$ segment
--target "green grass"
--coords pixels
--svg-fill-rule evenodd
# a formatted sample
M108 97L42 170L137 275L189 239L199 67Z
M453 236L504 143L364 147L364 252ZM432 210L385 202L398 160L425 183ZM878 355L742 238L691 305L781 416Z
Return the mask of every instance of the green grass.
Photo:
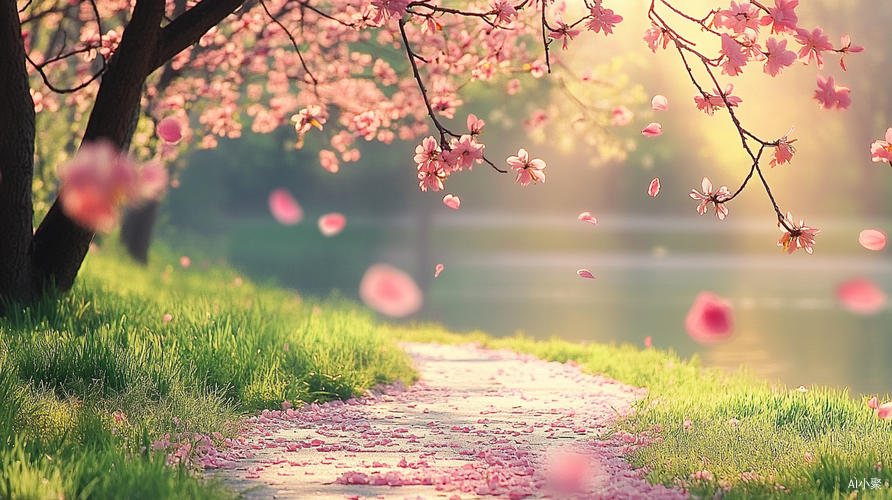
M256 286L225 267L183 269L176 254L157 252L146 270L129 263L110 243L101 253L88 255L74 290L65 295L50 297L30 307L13 307L5 318L0 318L0 500L27 498L226 498L233 495L217 484L199 481L190 466L166 467L166 452L151 452L151 443L170 434L173 440L216 432L232 437L245 413L279 406L283 400L311 402L358 396L373 385L401 379L410 384L416 376L406 356L367 311L336 297L323 301L300 297L292 292Z
M834 499L851 498L892 499L892 422L880 421L865 403L870 396L851 397L844 391L816 387L803 392L762 381L742 369L733 374L717 369L703 369L698 358L682 361L675 353L626 345L577 344L555 339L540 342L526 337L494 338L479 332L461 335L452 334L435 325L420 325L409 328L394 328L391 333L400 340L448 343L477 342L489 348L507 348L557 362L576 361L589 373L601 373L628 384L648 388L648 396L638 404L634 415L621 421L620 427L631 433L647 432L655 441L632 454L631 462L635 468L647 467L649 482L682 485L699 498L713 498L720 489L721 498ZM849 487L852 480L869 482L876 477L882 488L857 491ZM705 470L711 473L713 481L693 480L692 474ZM684 427L685 420L691 420L690 430Z

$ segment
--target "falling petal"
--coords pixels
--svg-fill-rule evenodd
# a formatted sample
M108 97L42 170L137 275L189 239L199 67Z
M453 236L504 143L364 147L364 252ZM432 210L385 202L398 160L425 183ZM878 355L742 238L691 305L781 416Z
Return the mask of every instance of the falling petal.
M650 197L656 197L659 193L661 187L659 177L653 179L649 185L647 192Z
M546 465L546 485L548 489L560 494L573 494L582 490L587 480L595 475L592 460L581 451L572 451L558 450L548 454Z
M664 111L668 109L668 100L665 96L661 95L655 95L652 100L652 109L655 111Z
M443 203L448 207L456 210L459 208L461 201L458 196L455 196L451 194L446 194L443 199Z
M685 327L689 335L698 342L706 344L728 339L733 335L733 307L728 301L708 291L703 291L698 294L686 317Z
M651 336L647 336L644 340L644 344L646 348L652 348L652 338Z
M887 241L884 233L878 230L868 229L860 232L859 237L859 242L865 249L876 251L882 250L885 246Z
M172 315L168 313L169 314L165 314L162 319L164 323L169 323L173 319Z
M164 118L158 124L156 130L159 137L164 141L168 143L177 144L182 138L182 129L180 121L174 118Z
M597 219L591 215L591 213L587 211L586 211L579 214L578 219L579 220L595 225L598 223Z
M877 313L884 308L886 301L886 293L869 280L862 278L855 278L839 284L836 289L836 297L846 310L855 314L866 315L871 315Z
M191 259L187 256L182 256L179 261L181 266L184 268L186 268L190 267L191 263Z
M444 267L442 264L437 264L435 270L435 277L438 277L441 272L443 271Z
M402 317L410 315L420 310L423 303L423 296L421 291L410 275L388 264L379 263L368 268L361 281L359 291L360 297L368 306L385 315L393 317Z
M324 215L319 218L318 223L319 230L324 236L328 237L336 235L344 229L346 222L345 216L339 213L330 213Z
M641 132L645 137L654 137L658 136L662 134L662 126L656 122L652 122L645 127Z
M593 279L595 279L595 277L589 270L585 269L580 269L576 271L576 274L584 278Z
M892 420L892 402L887 402L880 406L877 411L877 415L879 419L886 420Z
M278 188L271 192L269 198L269 207L272 214L277 221L284 225L293 225L299 223L303 217L303 211L295 199L287 189L283 188Z
M878 400L876 396L873 397L867 402L867 406L871 409L877 409L878 407Z

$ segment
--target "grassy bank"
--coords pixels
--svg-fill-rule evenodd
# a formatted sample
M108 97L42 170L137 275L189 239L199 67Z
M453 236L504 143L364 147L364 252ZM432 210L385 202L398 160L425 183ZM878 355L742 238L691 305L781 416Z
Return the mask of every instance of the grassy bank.
M454 335L433 324L392 330L392 335L402 340L455 344L473 341L495 349L506 348L559 362L574 360L590 373L601 373L628 384L648 388L648 398L640 402L636 415L622 421L621 427L650 441L650 446L639 448L630 459L635 467L647 467L649 481L683 486L699 498L841 499L846 498L892 499L892 422L882 421L866 406L870 395L852 396L843 391L821 388L792 389L768 383L741 370L735 373L703 368L697 358L682 361L675 353L626 345L576 344L560 340L538 341L525 337L493 338L481 333ZM880 394L881 403L890 398ZM875 479L878 489L870 488Z
M174 254L156 254L147 270L129 263L111 248L88 256L73 292L56 299L51 297L29 308L16 308L0 322L0 499L59 498L226 498L232 495L217 485L196 481L185 456L177 467L165 467L168 450L153 450L152 443L168 436L171 442L194 440L199 435L235 436L237 423L247 412L277 406L283 401L320 401L360 394L373 385L401 379L411 382L415 376L406 358L368 312L336 299L323 302L308 300L284 290L258 287L221 266L202 270L202 262L185 269Z

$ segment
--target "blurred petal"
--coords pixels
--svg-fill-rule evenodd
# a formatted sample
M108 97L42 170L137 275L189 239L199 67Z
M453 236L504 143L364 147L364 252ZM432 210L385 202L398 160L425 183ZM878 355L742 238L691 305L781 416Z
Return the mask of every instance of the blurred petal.
M303 217L303 211L295 199L287 189L283 188L278 188L271 192L269 198L269 207L272 214L277 221L284 225L291 225L299 223Z
M877 313L884 308L886 301L886 293L869 280L862 278L855 278L842 283L836 287L836 297L846 310L855 314L866 315L871 315Z
M892 402L887 402L880 406L879 407L877 413L878 418L885 420L892 420Z
M368 306L382 314L393 317L402 317L410 315L420 310L423 303L423 294L412 278L406 273L388 264L379 263L368 268L361 281L359 291L360 297Z
M585 269L580 269L576 271L576 274L580 276L581 277L591 279L595 279L595 277L589 270Z
M643 129L641 133L646 137L654 137L658 136L662 134L662 126L656 122L652 122Z
M455 196L451 194L446 194L443 199L443 203L448 207L452 209L458 209L460 205L461 201L458 196Z
M868 229L862 231L859 235L859 242L865 249L876 251L882 250L886 244L886 235L878 230Z
M168 143L178 143L182 138L182 130L180 121L174 118L165 118L158 123L156 131L159 137L164 141Z
M664 111L668 109L668 100L665 96L661 95L655 95L652 100L652 109L656 111Z
M324 236L328 237L336 235L344 229L346 222L345 216L339 213L330 213L324 215L319 218L318 223L319 230Z
M579 220L595 225L598 223L597 219L596 218L592 216L590 212L585 211L579 214L578 219Z
M443 271L444 267L442 264L437 264L435 270L435 277L438 277L441 272Z
M875 396L869 400L867 404L867 406L871 409L877 409L878 407L878 400L876 396Z
M702 291L696 298L686 317L685 327L689 335L698 342L706 344L728 339L733 335L733 308L728 301L708 291Z
M182 268L187 268L191 266L191 259L187 256L182 256L179 261Z
M658 177L653 179L649 185L647 192L650 197L655 197L659 194L661 186L660 185L660 181Z

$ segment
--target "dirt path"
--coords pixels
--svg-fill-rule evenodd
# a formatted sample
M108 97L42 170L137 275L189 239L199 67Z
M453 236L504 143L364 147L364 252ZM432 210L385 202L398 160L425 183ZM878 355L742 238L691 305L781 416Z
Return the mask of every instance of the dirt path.
M251 428L228 449L204 463L220 467L207 470L251 499L437 499L462 500L490 496L510 499L567 497L566 488L574 487L584 492L574 498L613 499L687 499L682 492L648 484L622 458L642 437L619 432L604 440L612 421L626 412L643 391L606 378L582 374L576 366L543 361L533 357L466 346L445 346L430 344L409 344L405 346L421 371L421 381L407 390L399 385L360 400L312 405L297 410L267 411L250 421Z

